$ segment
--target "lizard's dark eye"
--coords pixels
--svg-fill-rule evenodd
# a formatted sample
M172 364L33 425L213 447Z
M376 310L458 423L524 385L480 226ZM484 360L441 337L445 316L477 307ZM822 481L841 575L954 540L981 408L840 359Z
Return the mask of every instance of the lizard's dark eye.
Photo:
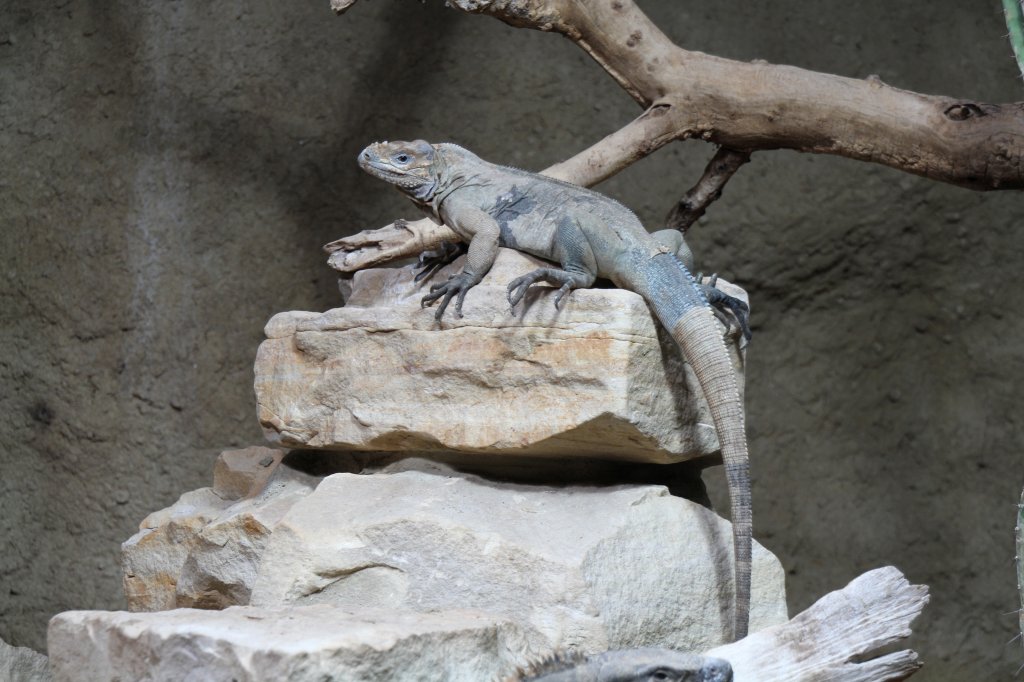
M407 154L400 154L395 157L395 161L400 164L405 164L409 162L410 158Z

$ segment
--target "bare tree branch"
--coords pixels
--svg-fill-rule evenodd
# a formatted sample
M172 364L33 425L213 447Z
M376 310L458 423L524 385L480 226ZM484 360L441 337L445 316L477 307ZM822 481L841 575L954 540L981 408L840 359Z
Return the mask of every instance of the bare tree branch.
M860 80L761 62L745 63L682 49L670 41L631 0L447 0L460 11L490 15L514 26L561 33L580 46L647 110L639 118L574 157L549 169L543 173L585 186L596 184L673 140L698 137L727 149L752 151L785 148L806 152L831 154L882 164L907 172L977 190L1024 188L1024 103L995 105L915 93L890 87L875 76ZM333 268L348 272L412 255L456 237L449 228L423 220L386 226L386 232L368 231L327 244ZM701 194L694 206L710 204L728 177L703 180L690 192ZM341 14L358 0L331 0L332 9ZM679 216L680 225L700 216Z
M547 169L542 174L586 187L596 185L677 138L673 123L666 115L666 108L654 105L632 122L571 158Z
M733 150L721 147L710 160L697 184L682 197L666 218L666 227L680 230L685 233L706 211L707 207L721 196L724 186L740 167L750 160L750 152Z
M641 104L663 106L674 123L676 139L699 137L729 148L750 150L786 148L804 152L825 153L882 164L911 173L973 189L1024 189L1024 103L994 105L947 97L923 95L890 87L876 78L854 79L787 66L734 61L683 49L672 43L631 0L449 0L449 4L463 11L491 15L511 25L561 33L582 47Z

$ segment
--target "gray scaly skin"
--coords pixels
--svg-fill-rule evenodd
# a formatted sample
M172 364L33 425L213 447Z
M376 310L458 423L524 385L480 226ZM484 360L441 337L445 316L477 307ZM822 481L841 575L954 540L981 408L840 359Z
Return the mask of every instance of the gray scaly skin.
M730 664L725 660L709 657L685 654L665 649L646 648L609 652L579 659L552 659L506 682L732 682L733 676Z
M751 510L749 464L742 406L733 367L706 295L680 259L689 253L673 230L650 235L630 209L609 198L585 188L516 169L494 165L453 144L431 144L421 141L372 143L359 155L359 165L367 172L396 186L431 217L449 226L469 246L464 269L444 283L435 285L423 300L424 306L444 297L436 316L439 320L454 297L458 316L467 292L482 280L497 256L499 245L562 264L560 268L541 268L509 283L508 298L514 308L532 284L542 281L559 286L555 307L572 289L591 287L599 276L642 296L681 348L704 392L718 435L730 493L735 559L734 637L739 640L748 633L751 559Z

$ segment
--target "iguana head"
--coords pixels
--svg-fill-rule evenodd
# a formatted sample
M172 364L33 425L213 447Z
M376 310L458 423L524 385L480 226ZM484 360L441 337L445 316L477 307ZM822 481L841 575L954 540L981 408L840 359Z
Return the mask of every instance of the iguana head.
M438 189L440 178L440 161L438 153L432 145L421 139L410 142L401 141L372 143L359 154L358 161L361 168L370 174L395 186L403 192L421 201L428 201Z

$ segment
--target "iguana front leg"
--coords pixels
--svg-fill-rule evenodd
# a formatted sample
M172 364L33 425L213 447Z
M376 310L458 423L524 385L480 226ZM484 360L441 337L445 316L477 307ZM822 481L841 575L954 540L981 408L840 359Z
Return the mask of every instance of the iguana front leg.
M432 285L430 293L421 299L421 306L426 307L441 298L441 303L435 315L435 320L441 320L447 307L453 298L457 296L455 309L458 317L462 317L462 306L467 292L481 281L493 264L498 252L500 229L496 221L483 211L474 207L442 207L443 220L465 239L469 240L466 263L461 273L451 276L447 282Z

